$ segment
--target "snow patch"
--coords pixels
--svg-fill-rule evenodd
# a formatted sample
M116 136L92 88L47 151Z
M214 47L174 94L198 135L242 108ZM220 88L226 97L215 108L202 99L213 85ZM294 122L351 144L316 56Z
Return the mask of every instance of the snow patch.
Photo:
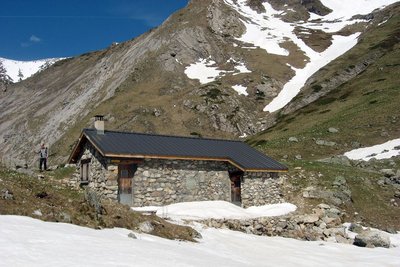
M186 67L184 72L188 78L193 79L198 79L202 85L204 84L215 81L216 79L224 76L229 73L234 73L233 75L244 73L252 73L247 68L244 62L237 61L231 58L226 62L231 62L235 64L234 71L227 71L218 69L216 62L212 60L210 55L210 57L206 59L200 59L196 62ZM176 61L179 63L181 62Z
M209 58L207 59L200 59L195 63L192 64L187 67L186 68L184 72L190 79L198 79L202 85L216 80L220 75L223 71L219 70L215 65L217 63Z
M239 62L237 66L235 66L235 70L236 70L240 73L235 73L234 75L245 73L250 73L252 72L248 69L247 68L243 62Z
M248 96L248 94L246 90L247 90L247 87L240 85L235 85L231 87L236 91L236 93L237 91L239 95L242 94L246 96Z
M248 43L266 50L268 53L286 56L290 54L288 51L280 46L280 44L286 41L288 35L292 34L293 27L289 23L285 23L277 17L281 12L275 10L267 3L263 3L266 10L266 13L259 14L248 6L247 5L247 0L241 0L237 1L229 0L225 0L226 3L232 7L243 16L247 18L247 20L241 20L246 27L246 31L238 40L244 43Z
M368 161L373 158L376 159L386 159L390 158L394 156L400 156L400 138L398 139L391 140L382 144L379 144L374 146L356 149L350 151L345 153L344 156L348 157L350 159L355 160L359 160Z
M383 21L378 24L377 26L380 26L384 24L389 20L387 19Z
M151 206L149 207L134 207L131 209L138 211L156 211L157 216L169 218L174 220L191 219L195 220L211 218L218 219L246 219L273 216L280 216L295 211L297 207L295 205L288 203L284 203L252 207L245 209L225 201L200 201L198 202L183 202L160 207Z
M280 93L263 109L264 111L273 112L278 110L282 108L292 100L300 91L300 90L308 79L310 77L321 68L350 49L357 44L357 39L360 33L356 33L349 36L343 36L335 35L333 36L332 45L322 53L309 53L310 60L303 69L292 68L296 72L294 77L286 83Z
M388 5L398 2L398 0L359 0L347 1L345 5L339 1L335 0L321 0L321 3L333 11L325 16L320 16L316 14L310 13L310 20L319 20L314 23L305 24L309 27L315 29L320 29L326 32L335 32L340 30L344 27L348 25L352 25L359 22L365 22L365 20L352 20L353 16L358 14L363 15L369 14L376 9L380 9Z
M247 138L248 134L247 136L247 133L243 133L243 134L238 137L241 138Z
M244 73L250 73L252 72L248 69L247 68L244 62L236 61L235 59L231 58L226 62L231 62L235 64L235 66L234 68L237 73L232 74L235 75L236 75Z

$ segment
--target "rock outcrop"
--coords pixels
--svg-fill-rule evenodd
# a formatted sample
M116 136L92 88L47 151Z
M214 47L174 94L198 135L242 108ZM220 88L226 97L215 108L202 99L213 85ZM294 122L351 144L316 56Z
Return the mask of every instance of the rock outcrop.
M210 219L201 221L201 223L209 227L224 228L257 235L274 236L280 236L302 240L339 242L351 244L352 240L347 235L345 228L342 224L343 213L335 207L324 204L320 204L315 208L311 214L288 215L276 217L263 217L259 218L242 220L221 219Z

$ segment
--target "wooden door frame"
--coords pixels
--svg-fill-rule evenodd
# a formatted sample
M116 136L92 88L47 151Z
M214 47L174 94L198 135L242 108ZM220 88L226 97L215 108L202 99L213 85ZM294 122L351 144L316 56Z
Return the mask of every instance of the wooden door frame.
M131 205L133 202L133 178L135 173L137 169L137 164L128 164L124 163L122 164L118 164L118 179L117 177L118 185L118 202L120 202L121 204L121 195L123 195L122 189L121 180L124 179L128 180L130 184L130 188L126 194L126 195L130 195L130 203L124 203L122 204L127 204ZM122 173L123 169L128 171L128 177L122 177L121 173Z
M243 179L244 172L239 170L237 171L229 172L230 185L231 197L231 203L237 204L241 204L242 201L241 196L241 191ZM235 193L233 189L234 187L233 184L234 183L233 178L235 176L236 176L240 179L239 182L239 186L234 188L238 188L239 188ZM235 200L234 197L235 194L238 194L238 200Z

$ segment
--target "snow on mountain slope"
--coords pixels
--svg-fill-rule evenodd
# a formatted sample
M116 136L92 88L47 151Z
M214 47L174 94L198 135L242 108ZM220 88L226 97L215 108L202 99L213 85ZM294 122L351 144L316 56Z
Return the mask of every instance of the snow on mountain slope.
M0 60L3 64L3 65L6 70L8 75L12 78L13 82L17 82L21 80L24 80L35 74L35 73L44 69L64 58L54 58L32 61L20 61L12 60L4 58L0 58ZM23 76L19 77L20 70L22 75Z
M320 29L326 32L335 32L340 30L347 25L354 24L363 20L357 19L352 19L353 16L358 14L363 15L369 14L376 9L380 9L391 4L398 2L398 0L357 0L349 1L344 4L340 1L334 0L320 0L323 5L331 9L333 11L325 16L320 16L313 13L309 14L311 15L309 20L322 20L313 24L311 27L315 29Z
M282 108L292 100L300 91L300 90L304 85L309 77L333 60L343 54L357 44L357 38L359 35L359 33L355 33L355 34L348 36L333 35L332 45L322 53L318 53L314 52L308 54L310 61L305 67L301 69L297 69L292 66L296 73L290 81L286 83L281 91L264 109L264 111L273 112L278 110Z
M268 3L263 3L266 13L259 13L248 6L246 0L232 1L234 0L223 0L247 20L241 20L246 27L246 31L238 40L261 48L272 54L283 56L290 56L290 52L281 45L289 40L294 43L308 57L308 61L305 67L301 69L297 69L292 66L295 71L295 75L284 87L277 97L264 108L264 111L273 112L282 108L292 100L299 92L309 77L333 60L346 52L357 44L358 33L347 36L342 36L334 33L342 29L346 26L361 22L366 22L366 20L358 19L352 19L356 14L364 15L369 13L378 8L382 8L387 5L397 2L399 0L356 0L343 3L339 1L329 0L320 0L324 5L333 11L325 16L321 16L311 13L309 21L285 22L280 17L287 12L280 10L276 10ZM332 44L324 51L319 53L315 51L310 47L294 33L296 27L302 27L303 30L321 30L327 33L333 33L332 38Z
M251 71L247 69L247 68L243 62L237 61L231 57L228 61L235 65L233 71L227 71L218 69L216 62L209 57L205 59L200 58L198 61L186 67L184 72L188 78L193 79L198 79L201 84L206 84L214 81L218 78L222 77L228 73L233 73L234 76L241 73L250 73Z
M350 159L355 160L361 160L368 161L371 159L387 159L396 156L400 156L400 138L392 140L391 140L384 143L369 147L366 147L355 149L345 153L344 156L346 156Z

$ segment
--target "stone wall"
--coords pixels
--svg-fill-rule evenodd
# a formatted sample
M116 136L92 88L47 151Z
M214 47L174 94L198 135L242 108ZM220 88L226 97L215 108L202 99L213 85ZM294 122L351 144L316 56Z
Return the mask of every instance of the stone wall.
M282 181L278 177L277 173L259 172L244 172L241 188L242 207L259 206L268 204L272 204L284 202L282 196L281 185Z
M231 201L231 188L228 169L233 171L234 167L227 163L217 161L146 159L138 165L133 178L132 197L134 206L164 205L181 202L215 200ZM118 165L110 159L105 158L87 142L79 158L81 160L90 159L89 170L89 188L96 192L99 196L118 200ZM242 207L257 206L283 202L281 195L280 180L275 173L245 172L241 185ZM80 160L71 183L76 186L80 186Z
M94 147L88 143L84 145L84 149L79 158L81 158L76 165L76 171L73 176L71 183L71 185L75 186L79 186L81 183L80 161L88 159L90 160L89 167L89 183L87 186L92 190L96 192L100 197L104 197L112 199L117 201L118 193L118 165L112 164L110 160L103 157Z
M162 205L180 202L214 200L219 200L230 201L230 181L228 171L228 166L225 162L205 161L179 160L170 160L146 159L142 165L139 165L133 179L133 206Z

